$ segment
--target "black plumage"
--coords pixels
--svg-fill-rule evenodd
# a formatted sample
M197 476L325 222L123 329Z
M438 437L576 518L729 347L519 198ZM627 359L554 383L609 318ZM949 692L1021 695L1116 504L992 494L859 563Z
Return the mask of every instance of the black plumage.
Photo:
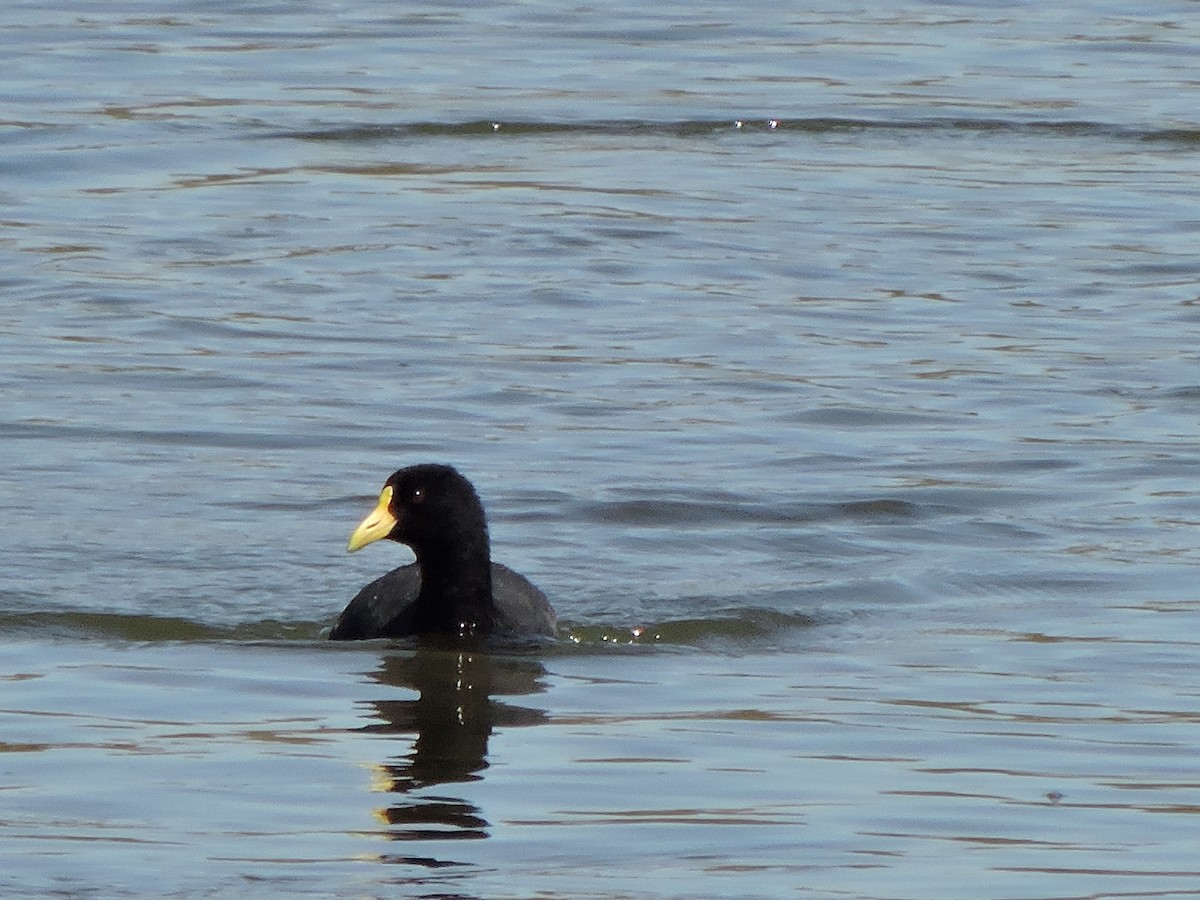
M490 545L484 509L471 483L456 470L447 465L425 464L401 469L387 479L377 505L352 534L349 545L351 552L384 537L410 546L417 562L395 569L363 587L337 619L329 638L349 640L428 634L463 636L500 634L553 636L557 629L556 617L544 593L520 574L490 559Z

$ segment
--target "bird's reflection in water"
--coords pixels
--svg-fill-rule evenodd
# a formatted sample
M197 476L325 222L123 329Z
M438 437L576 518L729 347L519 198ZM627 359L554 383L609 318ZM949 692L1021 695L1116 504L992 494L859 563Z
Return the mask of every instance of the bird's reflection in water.
M400 841L443 841L486 838L490 824L479 807L448 790L446 786L481 780L488 765L488 742L493 728L540 724L546 718L542 711L495 700L494 695L528 695L542 691L545 668L533 657L497 655L461 645L425 641L414 650L388 653L371 677L379 683L418 692L415 699L369 700L375 722L361 729L366 732L415 736L408 753L385 760L379 767L376 789L392 795L388 805L375 811L390 839ZM428 866L454 865L449 861L402 855L389 860Z

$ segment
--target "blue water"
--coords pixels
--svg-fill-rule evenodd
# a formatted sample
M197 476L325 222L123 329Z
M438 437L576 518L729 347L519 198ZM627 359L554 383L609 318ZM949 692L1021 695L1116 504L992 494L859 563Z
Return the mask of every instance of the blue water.
M914 4L904 10L772 5L562 7L504 3L345 6L120 4L97 11L33 1L5 12L0 143L0 507L4 552L0 576L0 887L6 896L276 895L526 897L963 897L1193 896L1196 892L1197 492L1200 398L1195 3L1036 5ZM550 646L444 650L407 644L329 645L322 636L357 587L411 556L383 543L347 557L344 542L393 468L425 460L453 462L473 479L489 511L494 554L547 590L564 626Z

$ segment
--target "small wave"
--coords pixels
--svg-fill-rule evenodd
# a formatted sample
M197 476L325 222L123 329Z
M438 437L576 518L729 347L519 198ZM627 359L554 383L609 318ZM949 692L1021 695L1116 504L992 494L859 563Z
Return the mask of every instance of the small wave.
M602 625L578 623L568 623L561 629L573 644L587 648L608 646L658 645L682 647L756 644L815 626L819 621L807 614L759 608L739 608L703 617L674 619L638 625Z
M84 611L0 612L0 635L68 640L112 640L140 643L193 642L312 642L325 640L329 623L267 619L219 626L181 618ZM671 619L652 623L628 625L585 623L565 623L560 627L561 646L592 648L640 645L658 645L683 647L722 644L745 645L788 634L818 624L811 615L760 608L739 608L716 612L704 617ZM538 645L549 650L553 642ZM337 642L331 646L348 646Z
M76 425L59 422L31 421L6 421L0 423L7 438L29 440L68 440L82 442L111 441L127 445L155 445L177 447L201 447L264 450L276 450L331 449L344 446L344 436L281 432L277 429L258 432L244 430L152 429L126 428L119 425L104 426Z
M161 617L115 613L79 611L33 611L29 612L0 612L0 634L47 638L116 640L151 643L157 642L239 640L251 641L314 640L321 638L327 623L287 622L272 620L239 623L228 626L216 626L176 617Z
M570 504L571 514L582 520L636 527L701 527L705 525L727 525L731 522L762 525L782 525L847 519L869 521L919 518L924 515L947 511L945 506L934 506L892 497L878 497L828 503L748 502L744 500L704 499L672 499L666 498L604 501L581 501Z
M458 122L431 122L360 124L296 131L272 131L263 138L287 138L316 142L371 142L412 138L517 137L586 134L629 136L645 134L682 137L764 132L818 134L845 132L941 132L1019 134L1052 137L1102 137L1107 140L1149 141L1193 144L1200 143L1200 127L1143 128L1084 120L999 119L960 117L932 117L909 119L876 119L843 117L748 118L728 117L665 121L615 119L568 122L487 119Z

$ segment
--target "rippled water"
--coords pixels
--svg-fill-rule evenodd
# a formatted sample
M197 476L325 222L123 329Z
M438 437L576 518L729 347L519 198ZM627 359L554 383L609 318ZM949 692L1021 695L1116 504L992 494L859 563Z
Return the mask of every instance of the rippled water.
M553 7L542 4L360 4L335 10L229 3L209 10L128 2L97 12L35 1L10 9L0 27L7 75L0 115L0 513L6 523L0 585L0 888L6 896L250 895L529 897L1192 897L1197 895L1197 473L1200 421L1195 3L1037 5L915 4L903 11L778 5ZM491 514L494 553L549 592L564 624L560 641L541 647L333 646L320 639L348 597L408 552L379 545L347 558L344 541L392 468L425 459L455 462L475 481Z

